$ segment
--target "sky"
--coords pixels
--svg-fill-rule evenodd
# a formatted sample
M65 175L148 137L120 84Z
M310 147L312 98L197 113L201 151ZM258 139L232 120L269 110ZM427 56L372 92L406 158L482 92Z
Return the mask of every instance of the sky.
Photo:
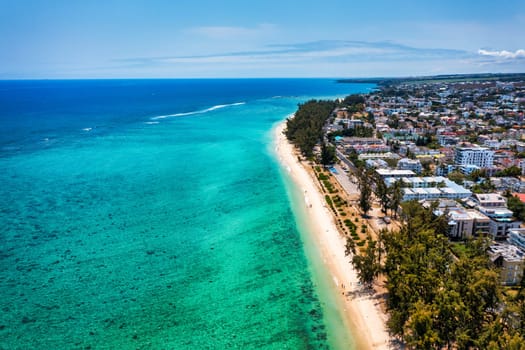
M466 73L525 72L525 0L418 0L360 0L199 0L0 0L0 79L141 78L237 78L260 77L388 77Z

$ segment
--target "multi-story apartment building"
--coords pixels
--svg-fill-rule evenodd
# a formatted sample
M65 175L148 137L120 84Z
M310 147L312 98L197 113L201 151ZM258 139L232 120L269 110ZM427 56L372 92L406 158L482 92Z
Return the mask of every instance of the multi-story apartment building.
M500 268L500 279L502 284L507 285L516 285L521 281L523 274L523 270L525 258L525 253L515 246L507 243L495 243L489 247L488 252L489 255L494 264Z
M490 194L475 194L473 197L477 209L483 214L487 216L491 219L490 226L490 234L495 239L503 239L507 237L507 231L514 228L518 228L522 222L516 220L513 216L513 212L507 208L505 198L498 194L492 193Z
M492 168L493 164L494 151L484 147L457 147L455 151L455 164L460 166L473 165L477 166L481 168Z
M458 199L470 198L472 192L444 177L405 177L385 176L386 169L377 169L376 171L385 179L385 183L389 186L393 185L396 181L401 180L402 182L403 201L416 200ZM410 170L393 170L391 172L406 172Z
M510 244L512 244L525 251L525 228L516 228L514 229L510 229L508 232L508 239L507 239Z
M411 170L415 172L416 174L420 174L422 170L422 165L420 161L407 158L403 158L398 161L397 168L401 170Z
M478 234L488 234L490 229L490 218L483 214L473 209L457 208L450 208L447 213L449 228L449 236L454 239L466 239Z

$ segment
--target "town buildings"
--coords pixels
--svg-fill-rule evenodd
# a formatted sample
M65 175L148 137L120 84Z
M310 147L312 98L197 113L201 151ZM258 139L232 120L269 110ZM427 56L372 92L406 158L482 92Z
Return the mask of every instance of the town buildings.
M506 197L511 193L525 193L525 179L518 175L525 175L525 79L521 78L514 81L480 80L444 81L392 84L364 96L364 111L350 114L350 109L338 112L333 130L373 127L372 137L341 137L336 143L338 150L341 154L352 155L375 170L389 187L400 182L404 201L410 200L440 202L439 207L435 212L447 217L450 239L460 241L479 235L489 236L496 241L490 251L491 260L501 268L502 283L510 285L518 282L523 273L523 256L520 252L525 251L525 229L520 228L519 212L515 213L507 207ZM421 176L432 174L437 176Z

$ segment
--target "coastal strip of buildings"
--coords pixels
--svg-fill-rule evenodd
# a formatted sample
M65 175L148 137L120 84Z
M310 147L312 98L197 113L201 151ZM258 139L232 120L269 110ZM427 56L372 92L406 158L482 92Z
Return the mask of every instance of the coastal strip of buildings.
M433 204L435 215L446 215L449 227L449 238L454 241L461 241L480 234L490 237L494 241L487 252L494 263L500 267L502 283L509 285L518 284L522 277L525 260L525 230L522 226L522 221L508 206L509 196L515 195L525 202L525 81L463 81L459 82L411 83L389 86L364 96L361 104L348 107L342 106L336 109L325 128L327 137L337 149L337 154L364 162L366 167L373 168L389 187L400 181L404 201L415 200L427 205Z

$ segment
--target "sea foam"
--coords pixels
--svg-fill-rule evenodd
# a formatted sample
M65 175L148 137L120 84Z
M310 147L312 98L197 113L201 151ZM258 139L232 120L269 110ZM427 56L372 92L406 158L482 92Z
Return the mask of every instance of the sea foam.
M246 104L246 102L237 102L237 103L218 105L216 105L206 109L189 112L178 113L174 114L164 115L152 117L151 120L155 120L168 118L175 117L187 116L191 115L202 114L216 110L228 107L237 106Z

